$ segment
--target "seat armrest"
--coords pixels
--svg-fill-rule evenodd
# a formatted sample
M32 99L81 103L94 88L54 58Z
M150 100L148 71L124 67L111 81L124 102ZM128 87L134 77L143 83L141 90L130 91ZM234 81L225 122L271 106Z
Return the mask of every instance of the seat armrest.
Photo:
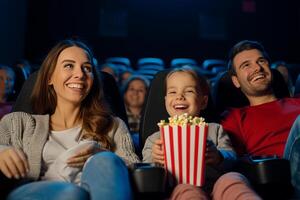
M131 172L132 180L135 191L139 193L163 193L165 192L166 180L166 173L164 168L153 164L147 163L139 163L135 164L130 168Z
M293 186L292 188L291 181L290 164L288 160L274 157L247 157L249 158L244 158L239 161L237 167L237 171L241 173L247 177L251 184L259 195L264 199L289 199L292 195L294 191Z
M273 183L271 184L281 183L279 184L286 183L290 183L291 179L290 168L290 164L288 160L274 157L250 157L246 159L245 158L241 159L238 163L238 171L243 174L254 184L266 184Z

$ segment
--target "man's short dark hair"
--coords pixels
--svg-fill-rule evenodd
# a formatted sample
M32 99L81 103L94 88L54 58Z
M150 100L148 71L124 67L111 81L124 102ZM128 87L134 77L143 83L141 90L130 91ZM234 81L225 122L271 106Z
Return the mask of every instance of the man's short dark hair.
M256 41L244 40L243 40L234 45L232 49L231 49L229 53L228 66L228 71L230 75L235 75L236 73L235 69L233 65L233 60L237 54L243 51L248 50L256 49L262 53L263 57L267 59L270 62L269 56L268 55L263 46L263 45Z

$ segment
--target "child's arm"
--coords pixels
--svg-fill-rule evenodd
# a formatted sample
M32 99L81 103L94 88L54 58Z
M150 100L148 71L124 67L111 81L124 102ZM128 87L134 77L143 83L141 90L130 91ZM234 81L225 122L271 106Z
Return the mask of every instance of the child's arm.
M158 140L155 140L153 145L152 148L152 159L154 163L158 163L159 164L164 165L164 156L163 145L163 141L160 139L156 139Z
M214 143L215 147L218 151L218 154L222 156L223 157L222 161L218 164L218 168L221 169L225 170L229 170L233 167L236 162L237 159L236 154L233 148L229 137L225 131L224 133L223 127L219 124L214 123L210 123L209 126L209 137L212 141Z
M162 146L162 142L160 138L160 134L161 133L157 132L148 137L146 141L142 152L143 156L143 162L150 163L155 163L164 164L164 155Z
M208 141L207 144L205 156L207 166L208 165L210 165L215 167L219 165L219 164L223 162L224 158L222 154L211 141Z

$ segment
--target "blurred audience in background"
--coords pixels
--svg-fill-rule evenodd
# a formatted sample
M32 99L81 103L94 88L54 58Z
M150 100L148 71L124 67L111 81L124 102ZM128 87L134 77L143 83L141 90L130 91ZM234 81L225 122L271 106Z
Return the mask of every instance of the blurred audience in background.
M4 65L0 65L0 119L6 114L10 112L11 112L14 97L15 93L14 89L15 79L16 77L14 72L12 68L9 67Z
M149 85L150 85L149 80L142 76L130 76L124 84L122 91L124 99L125 106L128 119L128 123L130 132L137 152L140 152L141 148L139 144L139 136L140 122L142 111L144 104L146 95Z
M100 66L100 70L108 73L112 75L118 84L119 82L119 71L116 65L112 63L105 63Z
M119 79L120 77L119 83L121 87L126 83L126 82L134 73L133 69L132 69L128 67L121 67L120 70L120 74Z
M131 76L126 82L124 85L123 89L124 99L126 110L126 111L128 118L129 128L131 132L137 132L139 131L139 127L141 115L141 112L144 104L145 98L149 85L149 81L145 78L142 76Z
M19 68L21 69L24 75L26 81L27 77L28 78L32 71L32 68L29 62L30 61L28 61L24 59L20 59L22 60L18 60L14 65L14 67Z
M20 91L24 83L28 78L32 71L32 68L29 62L30 61L24 60L26 59L21 59L14 63L13 68L16 77L14 86L15 94L16 94L15 97L16 98Z
M294 93L294 85L290 76L289 71L287 65L284 61L277 61L272 63L271 68L278 70L282 75L289 89L289 91L291 95L292 97Z

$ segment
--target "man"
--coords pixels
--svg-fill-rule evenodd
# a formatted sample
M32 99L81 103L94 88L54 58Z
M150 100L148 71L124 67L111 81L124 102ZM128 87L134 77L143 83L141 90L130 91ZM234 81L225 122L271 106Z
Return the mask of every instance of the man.
M275 155L279 157L283 157L290 158L293 153L290 151L289 155L284 154L285 146L290 146L294 141L289 140L291 144L286 145L290 130L295 120L300 113L300 99L292 98L277 99L271 86L272 80L272 75L269 64L270 62L267 54L262 45L258 42L245 40L238 43L233 47L230 53L228 65L233 84L243 92L251 104L245 108L232 109L227 113L222 121L222 125L232 139L233 144L237 151L238 155L249 155L258 156ZM295 162L290 160L292 171L292 178L297 169L296 165L299 165L300 160ZM299 183L295 184L297 180L292 179L292 185L300 187ZM293 135L300 135L294 131ZM296 121L299 123L300 119Z

